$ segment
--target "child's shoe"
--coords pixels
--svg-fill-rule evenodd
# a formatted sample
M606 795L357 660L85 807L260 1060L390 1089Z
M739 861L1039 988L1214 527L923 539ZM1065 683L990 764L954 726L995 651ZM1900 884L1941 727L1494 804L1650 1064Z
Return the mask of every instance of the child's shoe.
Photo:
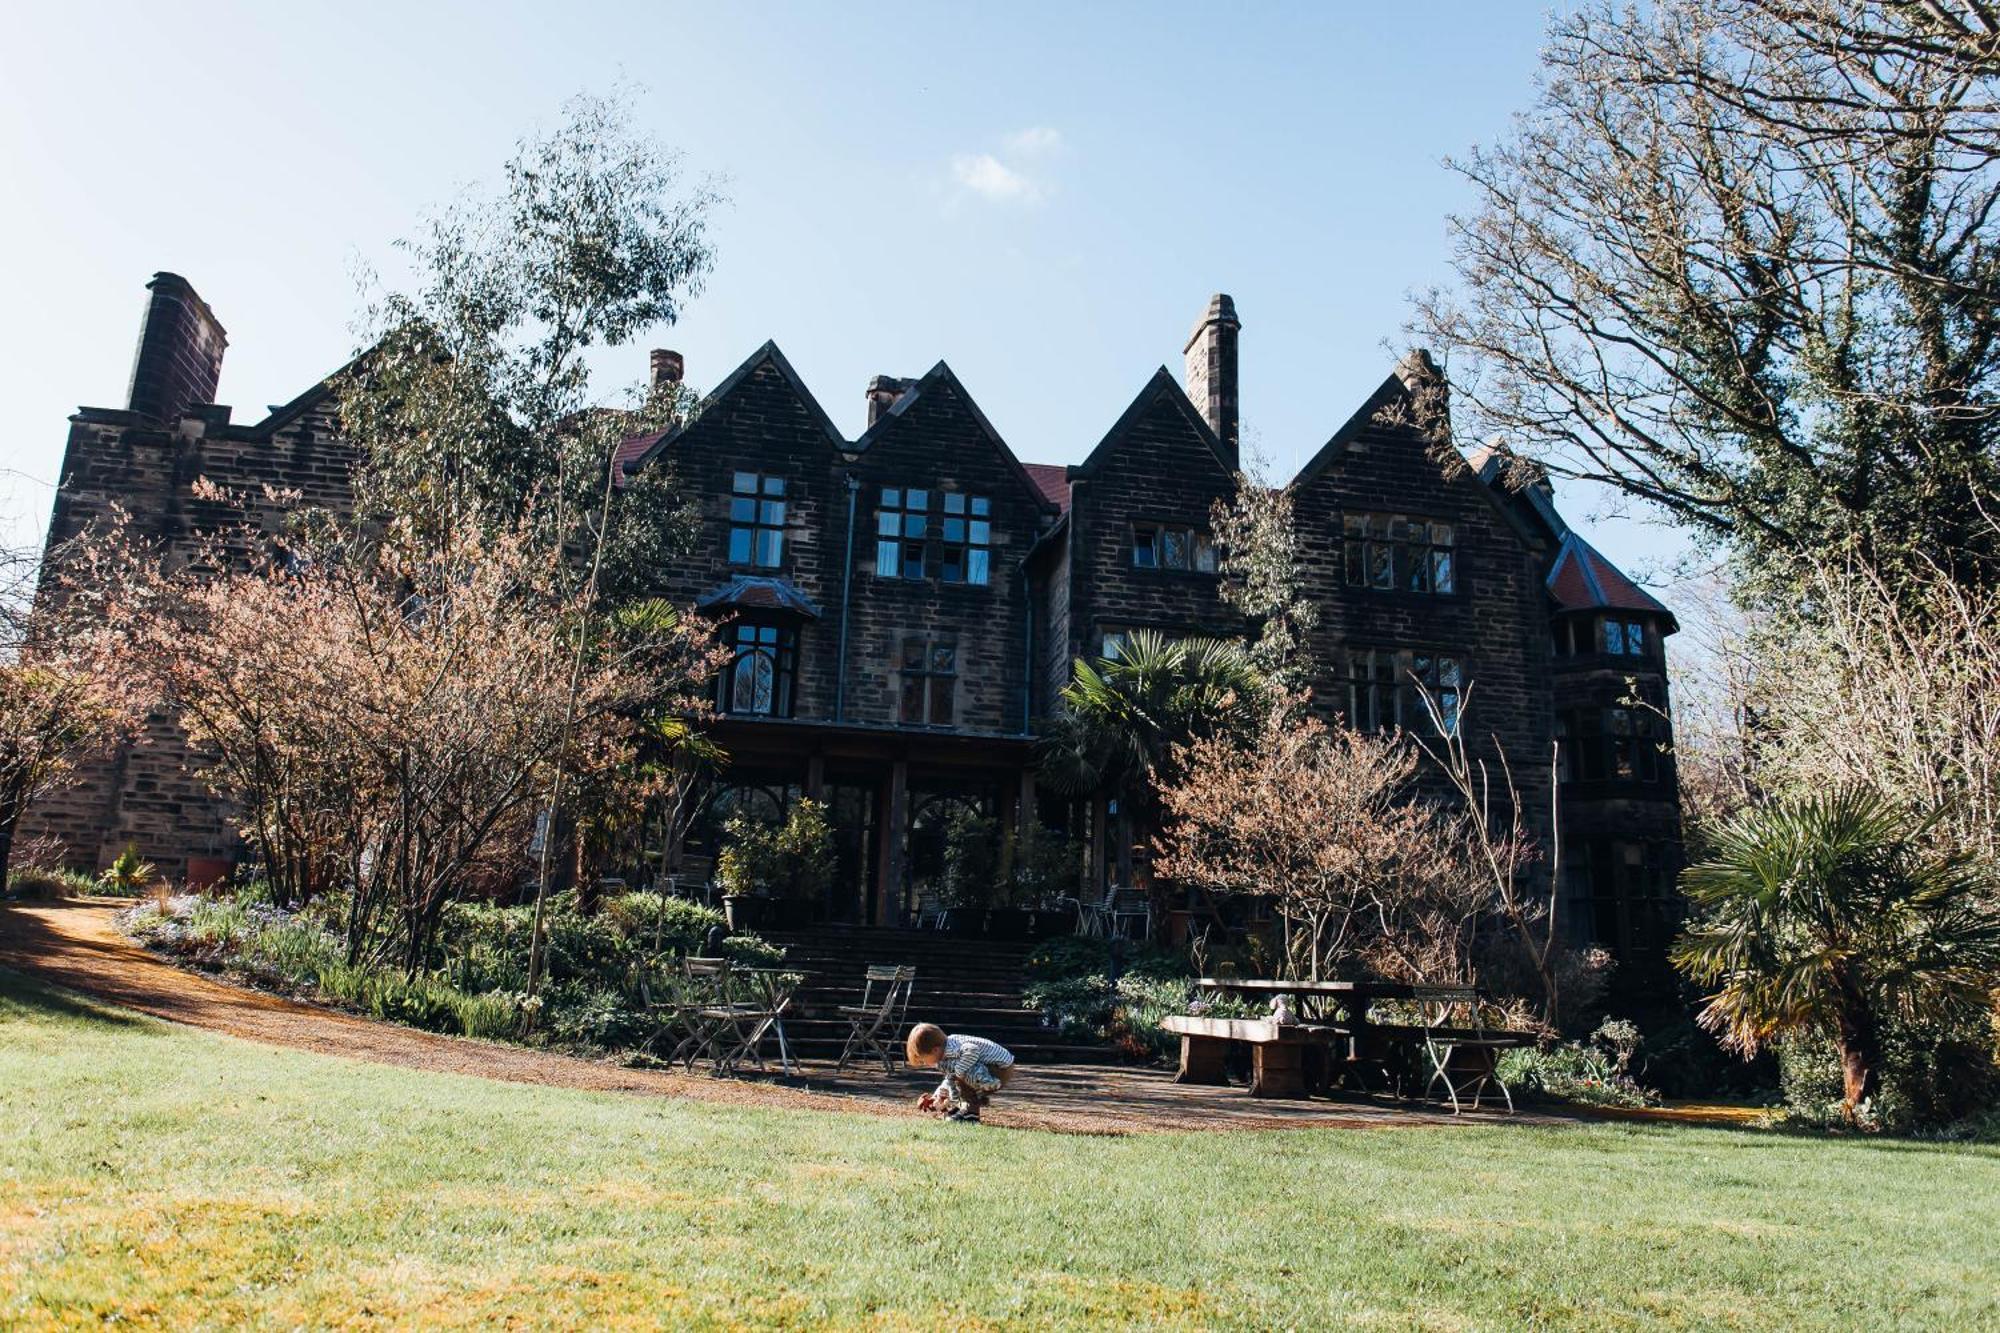
M964 1123L979 1123L981 1118L978 1108L973 1106L966 1106L955 1109L948 1114L946 1118L952 1121Z

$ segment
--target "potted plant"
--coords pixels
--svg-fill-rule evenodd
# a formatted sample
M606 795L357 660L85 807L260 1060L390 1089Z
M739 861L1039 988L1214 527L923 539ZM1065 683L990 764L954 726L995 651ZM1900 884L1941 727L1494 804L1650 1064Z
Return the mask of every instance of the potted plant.
M988 913L995 898L999 879L998 822L966 808L954 812L946 825L943 868L938 887L943 909L943 926L946 933L958 935L981 935L986 929Z
M767 928L771 917L771 887L779 878L778 829L739 812L731 816L724 827L726 841L717 863L716 878L721 888L726 919L731 932Z
M1066 837L1030 820L1017 846L1012 875L1013 901L1032 910L1032 920L1027 931L1032 938L1044 939L1076 932L1078 914L1078 895L1083 865L1080 846Z
M724 826L728 840L718 863L717 878L722 887L725 913L731 930L796 929L810 924L824 908L824 900L834 872L834 843L823 803L803 799L794 805L781 825L768 825L738 813Z
M824 803L804 798L793 806L784 825L778 831L778 878L771 891L775 900L773 926L782 929L799 929L825 917L826 900L836 870L836 850Z

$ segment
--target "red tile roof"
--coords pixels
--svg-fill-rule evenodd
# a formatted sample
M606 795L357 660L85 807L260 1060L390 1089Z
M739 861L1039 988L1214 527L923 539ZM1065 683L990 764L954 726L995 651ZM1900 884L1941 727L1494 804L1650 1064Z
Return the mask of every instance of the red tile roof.
M626 465L640 457L668 432L659 431L629 437L621 442L614 453L615 485L621 488L627 484L629 479L625 471Z
M1547 587L1564 610L1616 609L1670 615L1665 606L1626 576L1578 535L1570 531L1565 536L1546 581Z
M1034 463L1023 463L1023 468L1042 495L1064 512L1068 511L1070 503L1070 489L1066 466Z

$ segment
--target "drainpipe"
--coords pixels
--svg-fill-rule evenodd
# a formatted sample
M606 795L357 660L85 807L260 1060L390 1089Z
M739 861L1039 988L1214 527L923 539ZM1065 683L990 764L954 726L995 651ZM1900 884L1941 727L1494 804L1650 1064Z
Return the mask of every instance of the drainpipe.
M1032 731L1032 699L1035 656L1034 651L1034 632L1035 608L1032 599L1032 587L1025 559L1018 565L1022 594L1022 604L1024 609L1025 631L1022 731L1024 735Z
M850 472L845 478L848 491L847 523L836 675L835 723L844 722L844 695L848 650L849 615L856 508L860 483Z

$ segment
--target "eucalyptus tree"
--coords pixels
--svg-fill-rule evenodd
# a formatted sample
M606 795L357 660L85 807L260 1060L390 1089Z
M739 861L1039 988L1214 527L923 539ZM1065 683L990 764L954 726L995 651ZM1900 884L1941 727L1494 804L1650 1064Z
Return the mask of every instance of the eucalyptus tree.
M714 266L707 226L715 191L683 181L679 156L635 129L628 100L576 97L554 131L522 139L494 194L469 194L433 218L423 233L403 246L417 279L411 290L378 295L368 317L370 342L342 389L342 426L364 455L356 486L362 514L401 519L389 530L412 535L416 563L459 550L466 532L520 534L545 551L552 569L568 574L577 590L568 691L549 779L528 990L539 981L543 912L569 772L571 732L600 600L620 605L644 598L652 571L682 554L693 522L667 468L620 476L620 443L686 415L679 384L654 384L622 405L606 405L595 391L591 349L621 346L677 318ZM669 680L662 695L678 696L682 682Z

